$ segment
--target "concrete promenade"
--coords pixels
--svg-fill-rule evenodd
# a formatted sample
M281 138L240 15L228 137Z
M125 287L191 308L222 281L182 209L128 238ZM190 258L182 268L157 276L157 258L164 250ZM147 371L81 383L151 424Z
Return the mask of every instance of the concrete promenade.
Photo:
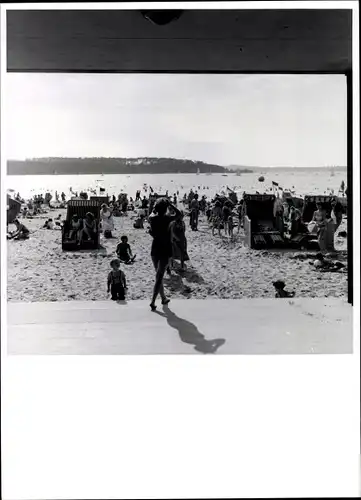
M336 299L267 299L211 300L174 300L166 307L158 306L158 312L152 314L147 301L130 301L126 304L109 302L82 302L78 301L62 302L8 303L8 328L7 349L9 354L57 354L61 355L80 354L102 355L107 354L260 354L343 354L352 352L352 307L344 301Z

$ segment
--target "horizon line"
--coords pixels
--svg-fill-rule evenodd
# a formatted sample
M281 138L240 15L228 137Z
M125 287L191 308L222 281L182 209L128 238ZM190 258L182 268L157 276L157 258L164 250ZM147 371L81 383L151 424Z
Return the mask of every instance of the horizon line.
M21 162L42 160L55 159L73 159L77 160L98 159L165 159L195 162L203 163L207 165L213 165L228 169L245 168L296 168L312 169L325 168L334 169L336 168L347 169L347 165L328 165L306 166L284 165L271 165L267 166L259 165L249 165L235 164L227 165L211 164L203 160L197 160L186 158L159 156L143 156L133 157L127 156L123 157L119 156L77 156L79 157L71 156L46 156L42 157L33 157L22 159L10 158L6 160L8 162L13 161L17 161Z

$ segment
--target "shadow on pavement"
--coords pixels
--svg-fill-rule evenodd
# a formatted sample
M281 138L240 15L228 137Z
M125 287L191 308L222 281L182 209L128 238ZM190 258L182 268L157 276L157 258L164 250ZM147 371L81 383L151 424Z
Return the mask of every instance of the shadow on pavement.
M166 318L169 325L171 327L177 331L182 342L193 345L196 351L206 354L213 354L225 343L225 339L220 338L211 340L207 340L203 334L199 332L198 328L194 324L189 321L179 317L166 306L163 307L163 312L155 311L159 315Z

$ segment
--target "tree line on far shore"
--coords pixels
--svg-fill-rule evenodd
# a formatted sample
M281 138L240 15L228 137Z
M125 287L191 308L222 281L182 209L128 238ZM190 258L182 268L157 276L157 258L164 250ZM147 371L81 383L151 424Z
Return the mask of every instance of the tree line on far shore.
M135 174L190 173L225 173L234 171L218 165L185 159L165 158L115 158L93 157L91 158L40 158L28 159L23 161L15 160L9 160L7 163L7 175L46 175L57 174L62 175L67 174L71 175L82 174ZM238 171L242 172L251 172L253 171L245 168Z

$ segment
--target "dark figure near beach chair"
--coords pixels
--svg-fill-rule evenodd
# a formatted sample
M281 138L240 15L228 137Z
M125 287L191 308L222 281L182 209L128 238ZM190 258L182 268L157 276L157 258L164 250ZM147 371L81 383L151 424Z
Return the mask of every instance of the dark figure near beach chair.
M295 296L295 292L294 291L290 292L286 291L285 288L285 284L282 280L278 280L272 283L275 289L275 298L291 298Z
M20 240L24 240L29 238L30 232L27 227L23 224L17 219L15 219L13 223L16 227L16 230L8 235L8 239Z
M120 261L117 259L113 259L110 263L112 270L108 275L107 284L107 288L108 294L111 293L111 299L115 301L118 300L125 301L125 294L127 287L126 278L124 272L120 268Z
M136 255L133 255L132 252L131 248L128 242L128 237L126 236L122 236L121 239L121 243L119 243L116 249L116 253L120 261L126 264L131 264L135 261Z

